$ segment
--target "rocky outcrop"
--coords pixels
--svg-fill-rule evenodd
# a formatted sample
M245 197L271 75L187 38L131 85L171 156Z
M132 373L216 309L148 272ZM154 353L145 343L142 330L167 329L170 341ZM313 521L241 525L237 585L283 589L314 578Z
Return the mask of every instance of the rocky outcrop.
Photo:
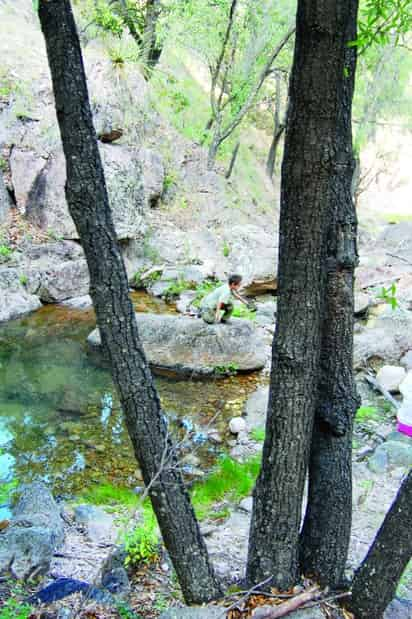
M15 578L26 579L47 573L54 551L62 544L64 537L63 524L58 507L48 489L43 483L37 482L26 487L23 492L14 511L14 516L9 525L0 532L0 572L10 572Z
M163 164L163 160L160 154L154 150L146 148L142 148L139 154L143 172L143 181L145 197L147 206L152 207L156 207L162 195L164 188L165 173Z
M46 154L20 148L14 148L10 158L11 175L18 208L25 214L30 222L55 235L69 239L78 239L78 234L67 208L64 189L66 180L65 160L61 149L56 149ZM135 151L121 145L100 144L100 149L114 222L119 239L134 238L141 229L144 206L141 164Z
M208 325L199 319L181 316L146 314L138 313L136 316L141 340L147 357L154 370L180 375L209 375L215 373L223 376L226 370L251 371L260 369L265 365L267 351L257 330L250 321L233 319L227 324ZM88 337L88 343L91 350L102 356L99 330L95 329Z

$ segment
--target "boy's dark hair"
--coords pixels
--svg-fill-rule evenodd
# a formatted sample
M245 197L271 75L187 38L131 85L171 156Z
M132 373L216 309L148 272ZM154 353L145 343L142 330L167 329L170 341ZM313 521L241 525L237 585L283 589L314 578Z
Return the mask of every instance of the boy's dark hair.
M240 284L240 283L242 280L242 276L237 274L232 274L231 276L230 274L228 281L229 285L236 284L234 285Z

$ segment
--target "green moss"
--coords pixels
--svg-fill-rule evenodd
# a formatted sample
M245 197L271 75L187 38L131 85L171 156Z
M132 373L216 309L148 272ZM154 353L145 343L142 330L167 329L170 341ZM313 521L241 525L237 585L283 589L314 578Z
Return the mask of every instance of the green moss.
M115 486L107 482L94 486L93 486L83 492L80 500L96 505L119 505L131 508L137 506L138 498L130 489L119 486Z
M377 420L379 417L379 412L377 408L372 406L361 406L357 411L355 418L356 422L366 422L372 420Z

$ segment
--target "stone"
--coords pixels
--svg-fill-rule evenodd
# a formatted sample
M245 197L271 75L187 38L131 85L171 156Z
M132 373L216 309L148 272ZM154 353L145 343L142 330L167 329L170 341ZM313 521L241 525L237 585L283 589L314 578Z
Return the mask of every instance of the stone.
M254 393L250 395L245 404L244 412L249 430L258 427L263 427L265 424L269 395L269 386L262 387L259 387Z
M117 529L114 523L114 519L112 515L108 514L101 508L91 505L79 505L75 507L74 514L76 522L86 527L87 535L92 542L97 543L109 543L114 542L117 536Z
M402 382L406 375L405 369L399 366L385 365L379 370L377 374L376 379L379 385L385 390L389 392L398 392L400 383Z
M92 300L90 295L84 295L82 296L76 297L63 301L62 305L78 310L89 310L92 306Z
M392 600L384 612L383 619L411 619L412 615L412 599L395 598L396 599Z
M408 350L403 356L400 360L400 364L404 367L405 367L407 371L412 370L412 350Z
M290 619L325 619L325 616L321 609L317 607L313 607L304 609L306 608L299 609L293 612L288 613L287 616ZM273 609L273 606L262 606L257 608L256 608L252 614L252 619L259 619L265 616L268 610Z
M215 369L235 365L239 371L251 371L265 367L266 351L259 332L250 321L233 318L228 324L207 325L202 320L184 316L138 313L136 315L141 341L150 364L154 370L175 375L211 375L215 373ZM89 350L99 360L103 361L99 331L95 329L88 337Z
M16 269L0 268L0 323L6 321L21 317L40 308L42 304L38 297L30 293L22 283L20 274Z
M20 579L26 579L47 573L52 558L56 550L63 542L64 536L63 521L60 514L60 510L47 487L42 482L36 482L23 488L22 493L14 511L15 512L8 528L0 532L0 572L9 571L13 577Z
M388 460L388 456L385 449L382 449L382 445L377 448L373 454L369 459L367 464L369 469L374 473L381 474L385 472L388 466L389 461Z
M241 417L235 417L230 420L229 425L229 429L231 433L237 435L246 430L246 424L245 420Z
M51 267L40 273L40 285L36 293L43 302L48 303L60 302L73 297L83 296L87 294L89 290L89 274L86 261L84 259L57 264L54 268Z
M41 154L16 147L12 152L10 163L13 184L19 210L25 214L30 222L58 236L68 239L78 239L78 234L68 210L65 198L66 167L63 152L60 148L46 154ZM110 204L117 234L119 239L126 239L135 237L141 229L144 207L142 174L139 160L135 152L123 145L100 144L99 150L102 158Z
M378 448L382 449L387 455L390 470L397 467L404 467L408 469L412 466L412 439L409 439L409 444L405 442L397 440L395 441L387 441Z
M11 201L4 182L3 175L2 171L0 169L0 225L6 222L8 218L11 204Z
M196 292L194 291L184 291L180 296L176 304L176 309L181 313L185 313L189 310L192 303L196 296Z
M406 352L412 349L412 312L403 311L399 309L394 311L390 308L384 307L382 313L372 321L368 321L368 326L361 332L354 335L354 366L363 368L372 360L382 361L387 364L399 364L400 360Z
M163 192L165 174L162 156L157 152L148 148L142 148L139 153L139 157L141 162L143 174L143 183L146 202L149 207L153 207L157 206Z
M366 313L371 303L371 299L369 295L365 293L360 291L356 291L354 297L354 311L355 317Z
M127 594L130 590L130 583L126 569L120 566L109 571L105 571L101 578L102 586L113 594Z
M242 499L239 504L239 509L240 509L248 513L252 513L253 503L253 498L251 497L247 497L243 499Z

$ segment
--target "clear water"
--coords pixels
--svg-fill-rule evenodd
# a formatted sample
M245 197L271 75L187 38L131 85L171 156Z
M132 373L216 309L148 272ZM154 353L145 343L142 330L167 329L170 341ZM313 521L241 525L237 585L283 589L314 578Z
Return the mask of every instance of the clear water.
M139 483L139 472L123 422L118 400L108 371L95 366L87 356L86 336L96 326L93 311L81 311L59 306L48 306L23 319L0 325L0 506L0 519L7 514L7 489L13 480L21 483L40 478L50 483L57 494L69 497L95 482L108 481L132 487ZM173 380L159 377L156 381L163 408L171 419L176 432L180 426L193 426L192 437L200 436L215 415L213 425L224 434L228 417L239 413L247 396L255 389L261 377L256 375L198 382ZM133 295L133 302L137 310L163 313L172 309L159 300L138 293ZM202 466L206 466L216 455L216 447L206 442L199 450Z

